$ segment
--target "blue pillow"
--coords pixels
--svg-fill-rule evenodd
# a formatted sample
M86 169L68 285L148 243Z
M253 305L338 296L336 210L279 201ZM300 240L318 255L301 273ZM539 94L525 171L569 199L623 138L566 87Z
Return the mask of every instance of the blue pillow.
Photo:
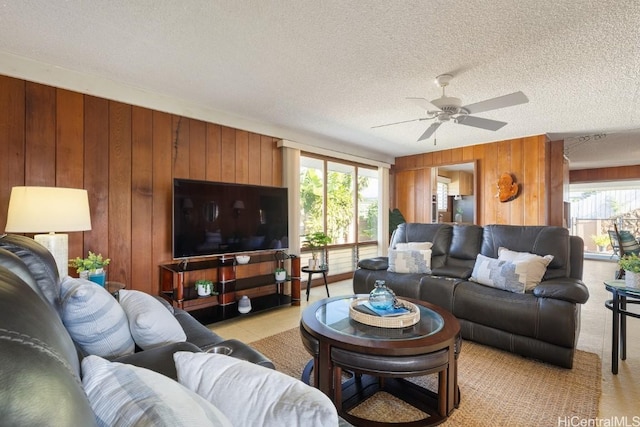
M105 288L85 279L77 279L67 276L61 281L61 318L67 330L74 341L86 354L110 358L114 358L133 353L135 349L135 344L131 335L126 315L123 309L116 300Z

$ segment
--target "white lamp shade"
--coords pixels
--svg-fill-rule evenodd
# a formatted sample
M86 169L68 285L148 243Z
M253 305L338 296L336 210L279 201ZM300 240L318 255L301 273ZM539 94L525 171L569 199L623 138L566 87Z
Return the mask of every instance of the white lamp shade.
M29 233L50 232L67 232L91 230L91 224L87 190L79 189L55 187L41 187L20 186L12 188L9 205L5 232Z

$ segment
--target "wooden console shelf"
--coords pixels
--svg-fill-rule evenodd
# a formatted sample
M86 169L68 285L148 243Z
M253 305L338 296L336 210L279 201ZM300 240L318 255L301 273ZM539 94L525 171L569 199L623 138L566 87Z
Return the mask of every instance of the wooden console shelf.
M285 305L300 305L300 258L294 255L289 255L280 250L266 253L250 254L250 261L246 264L238 264L233 256L227 256L170 263L160 265L160 295L174 306L191 312L198 319L207 323L224 320L240 315L237 308L237 301L245 295L251 299L252 313ZM214 282L217 295L202 297L198 296L194 282L201 279L207 279ZM287 280L280 282L275 281L274 272L276 267L283 267L288 271Z

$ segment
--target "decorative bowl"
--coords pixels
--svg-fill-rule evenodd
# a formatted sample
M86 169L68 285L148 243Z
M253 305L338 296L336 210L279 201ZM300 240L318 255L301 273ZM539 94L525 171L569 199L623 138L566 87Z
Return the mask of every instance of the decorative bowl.
M250 258L250 256L246 255L239 255L235 257L238 264L246 264L249 262Z

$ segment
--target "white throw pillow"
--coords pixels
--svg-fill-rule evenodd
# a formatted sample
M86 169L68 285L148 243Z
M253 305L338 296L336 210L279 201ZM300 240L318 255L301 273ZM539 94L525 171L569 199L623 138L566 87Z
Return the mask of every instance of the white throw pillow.
M186 341L186 336L183 329L175 317L162 303L152 296L143 292L134 290L119 290L119 297L120 304L124 310L128 319L131 335L136 344L144 350L171 343L182 342Z
M280 372L242 360L220 354L180 352L175 352L174 357L179 382L211 402L229 418L234 426L259 426L263 427L302 426L329 426L334 427L338 425L337 411L330 399L320 391L298 380Z
M408 242L406 243L398 243L395 245L395 249L398 250L427 250L431 249L433 245L432 242Z
M528 270L526 262L511 262L487 257L478 253L470 280L484 285L516 293L524 293L525 291Z
M546 272L547 267L554 257L551 255L541 256L526 252L515 252L501 246L498 250L498 259L513 262L523 262L527 263L527 275L526 290L533 290L540 282Z
M130 333L127 318L124 311L115 298L103 287L93 282L83 279L78 279L67 276L62 279L61 286L61 317L64 324L71 337L85 353L110 358L114 358L133 353L135 349L135 344Z
M108 361L96 356L88 356L82 360L83 379L82 383L96 417L98 425L107 427L118 426L165 426L169 427L218 426L233 426L227 417L215 406L195 393L168 377L148 369L126 364Z
M388 259L388 267L387 271L401 273L418 273L431 274L431 267L430 269L432 250L396 250L390 249Z

